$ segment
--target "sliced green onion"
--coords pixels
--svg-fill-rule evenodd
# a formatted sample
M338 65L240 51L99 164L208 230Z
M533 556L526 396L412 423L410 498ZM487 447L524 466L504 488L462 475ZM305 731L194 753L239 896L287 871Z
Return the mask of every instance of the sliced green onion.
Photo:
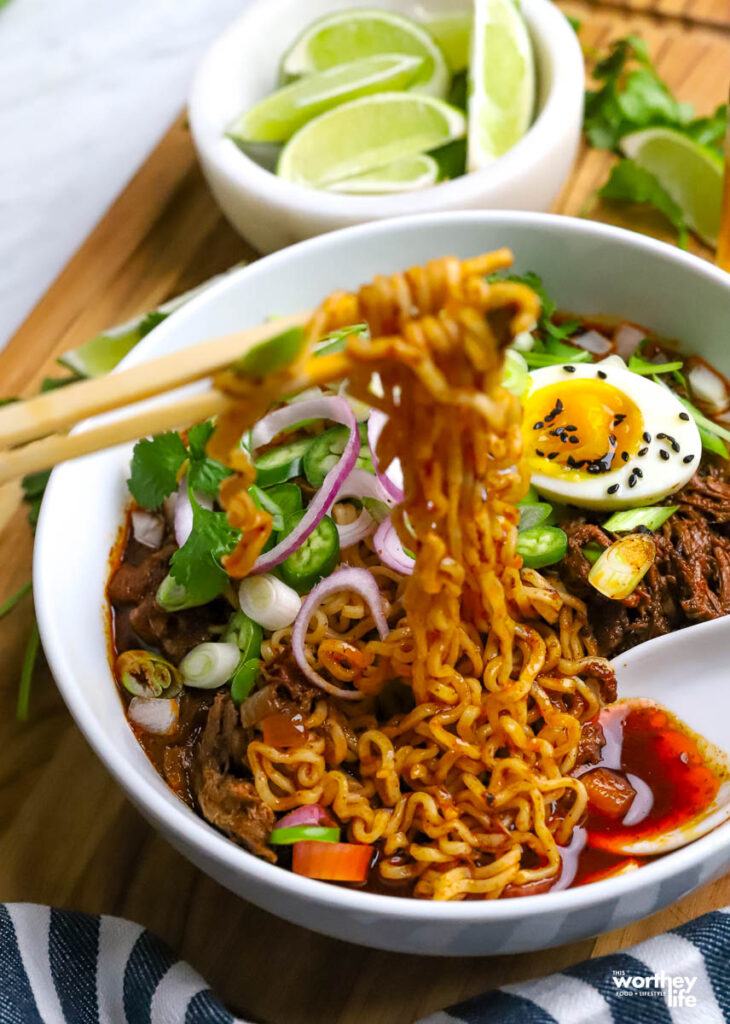
M623 600L632 594L653 563L656 555L656 548L653 540L646 534L641 533L627 536L615 542L603 551L589 572L588 579L592 586L606 597L615 600Z
M273 845L288 845L299 841L308 840L326 842L339 842L340 836L340 829L335 827L329 827L313 825L299 825L273 830L269 836L269 842Z
M568 346L564 346L565 349L569 349L569 355L545 352L532 350L523 354L528 367L532 369L556 365L584 363L592 361L592 354L585 350L575 349Z
M518 534L517 551L522 558L524 565L528 568L538 569L555 563L561 560L567 549L567 536L559 527L541 525L524 531Z
M701 413L691 402L673 392L675 396L691 415L698 428L703 448L726 459L730 459L730 455L724 441L730 442L730 432ZM679 378L679 382L686 387L686 383L682 375L675 372L675 377ZM653 380L661 386L667 387L657 376L653 376Z
M240 652L240 660L244 662L259 657L262 640L262 630L260 625L243 612L239 611L233 615L221 639L225 642L235 644Z
M175 697L182 689L181 677L177 668L159 655L142 649L121 652L115 663L115 673L118 680L127 691L135 696L146 698Z
M259 378L282 369L292 363L302 351L306 340L305 333L301 327L294 327L275 336L258 343L254 346L243 356L233 364L233 369L238 373L248 377Z
M260 673L261 667L260 661L256 658L242 662L236 670L231 681L231 698L238 707L250 694Z
M522 397L530 387L530 381L527 363L523 355L518 351L508 348L505 353L502 376L502 386L518 398Z
M651 530L656 530L677 511L678 506L655 506L653 507L643 507L625 510L614 513L603 525L604 530L615 533L624 532L631 532L640 527L645 527Z
M545 522L552 513L553 509L549 503L538 502L534 504L519 504L520 516L518 528L520 533L538 526Z
M681 370L683 365L683 361L676 361L663 364L656 364L648 361L639 356L632 354L629 359L628 366L629 370L639 375L646 376L657 374L669 373Z
M240 661L240 651L237 644L225 642L205 642L194 647L182 660L179 667L187 686L203 689L215 689L225 684L232 678Z
M592 565L596 562L601 555L604 549L601 545L596 542L588 542L582 549L582 553L588 562Z
M268 630L277 630L292 624L301 607L301 599L295 590L273 575L265 573L256 576L244 578L239 589L239 598L241 609L252 619Z
M168 612L175 612L192 606L185 586L174 579L172 575L168 573L159 586L155 598L158 605Z
M391 512L390 507L384 502L378 499L365 496L361 500L363 506L377 524L379 525L387 519Z

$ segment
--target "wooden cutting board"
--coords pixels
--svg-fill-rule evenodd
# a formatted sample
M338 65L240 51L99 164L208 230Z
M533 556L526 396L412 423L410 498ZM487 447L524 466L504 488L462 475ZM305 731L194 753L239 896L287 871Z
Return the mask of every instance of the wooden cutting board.
M400 1024L491 987L551 972L590 956L601 955L640 941L730 901L730 875L661 913L625 929L552 950L503 958L446 959L395 955L346 945L280 921L229 893L190 865L144 822L90 751L63 704L45 665L39 665L34 681L29 722L15 721L16 689L32 613L28 597L0 625L0 900L42 902L73 909L122 915L150 927L196 967L235 1012L258 1020L342 1024ZM0 388L4 396L33 394L43 376L54 373L54 358L111 325L124 320L240 261L257 255L222 221L197 168L183 118L176 122L0 356ZM568 2L563 7L583 21L581 39L588 51L632 30L646 38L664 77L679 96L705 114L726 98L730 71L730 0L632 0L599 6ZM0 603L29 578L32 540L16 486L0 491ZM612 161L607 154L583 149L556 208L559 213L581 214ZM619 221L662 236L662 223L629 209ZM616 221L618 212L590 205L591 215Z

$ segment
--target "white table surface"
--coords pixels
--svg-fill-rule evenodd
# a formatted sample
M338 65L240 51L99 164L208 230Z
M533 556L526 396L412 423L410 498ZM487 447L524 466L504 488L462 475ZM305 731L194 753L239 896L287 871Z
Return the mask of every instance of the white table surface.
M152 148L183 105L194 68L209 43L250 0L11 0L0 11L0 349L12 334Z

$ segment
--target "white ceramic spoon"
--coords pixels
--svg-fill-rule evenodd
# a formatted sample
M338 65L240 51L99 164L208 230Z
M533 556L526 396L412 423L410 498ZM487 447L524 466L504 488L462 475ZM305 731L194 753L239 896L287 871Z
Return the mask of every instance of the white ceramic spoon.
M661 705L683 722L691 731L708 742L709 761L714 767L726 765L730 779L730 619L717 619L649 641L614 659L613 664L617 676L619 701L643 698ZM721 784L714 801L700 814L671 831L651 837L628 839L621 851L627 855L644 856L665 853L695 840L730 818L730 781Z

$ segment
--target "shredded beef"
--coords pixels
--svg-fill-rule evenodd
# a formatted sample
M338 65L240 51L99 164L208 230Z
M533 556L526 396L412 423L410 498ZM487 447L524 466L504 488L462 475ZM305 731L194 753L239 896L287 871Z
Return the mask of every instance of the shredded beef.
M562 525L568 536L568 548L561 571L566 587L589 604L591 622L602 655L610 658L644 641L697 622L719 617L730 612L730 484L712 469L705 475L696 475L685 488L667 500L680 507L654 536L657 549L656 560L641 584L629 598L621 602L602 597L588 582L590 565L581 550L590 541L606 548L617 537L604 531L586 515L577 515Z
M605 737L600 722L588 722L583 725L577 753L576 768L586 765L596 764L600 761L602 749L605 743Z
M118 615L120 628L115 629L118 642L123 636L124 643L116 643L119 651L140 645L136 639L159 650L176 664L195 646L210 639L210 626L220 619L215 604L168 613L157 604L155 597L158 587L169 571L169 562L177 547L168 536L162 548L153 552L131 540L125 552L125 558L111 578L108 588L109 599Z
M275 823L275 815L259 796L252 782L240 777L243 767L248 738L246 731L240 726L238 710L228 694L222 693L217 696L211 709L195 757L193 768L193 789L202 814L212 824L232 839L255 854L272 862L276 860L275 854L267 843L267 838Z
M297 716L304 719L310 714L314 700L321 695L321 691L306 680L290 652L282 652L267 666L263 668L260 681L263 685L244 702L241 708L241 721L244 726L249 728L257 724L270 715L283 714L290 718Z

